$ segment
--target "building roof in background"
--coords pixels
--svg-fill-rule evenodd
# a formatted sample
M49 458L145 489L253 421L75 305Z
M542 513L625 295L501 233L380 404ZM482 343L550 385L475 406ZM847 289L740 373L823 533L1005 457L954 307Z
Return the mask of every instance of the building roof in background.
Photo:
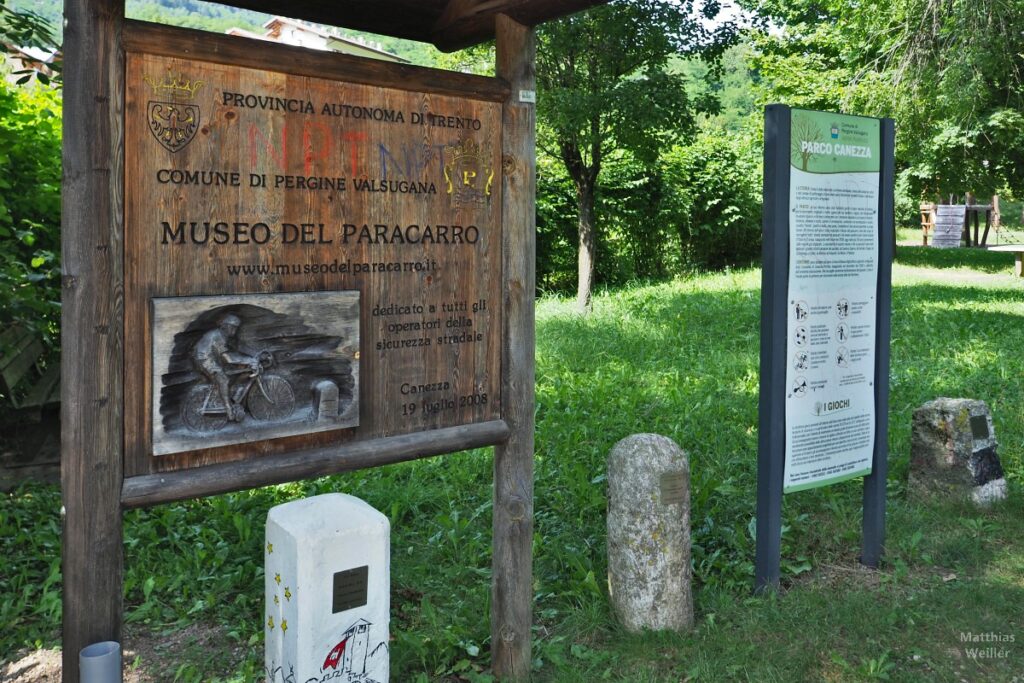
M48 77L54 76L53 64L62 60L62 53L58 50L46 50L34 47L15 46L8 44L2 61L9 67L10 72L4 75L5 80L12 84L18 82L26 74L20 73L29 70L35 71Z

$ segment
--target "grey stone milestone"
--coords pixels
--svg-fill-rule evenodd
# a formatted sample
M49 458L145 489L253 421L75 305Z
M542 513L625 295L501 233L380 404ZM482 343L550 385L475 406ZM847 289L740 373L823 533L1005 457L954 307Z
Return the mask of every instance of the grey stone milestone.
M317 420L328 420L337 418L339 415L339 389L336 383L329 380L321 380L314 386L315 404L317 407Z
M608 491L608 582L612 605L619 620L628 631L659 630L685 631L693 628L693 609L691 589L690 476L687 454L669 438L655 434L636 434L621 440L611 449L607 464Z
M997 445L990 411L983 400L940 398L922 405L914 413L912 423L911 460L909 479L909 492L914 496L938 495L948 497L968 498L978 505L984 506L1007 497L1007 485L997 451Z

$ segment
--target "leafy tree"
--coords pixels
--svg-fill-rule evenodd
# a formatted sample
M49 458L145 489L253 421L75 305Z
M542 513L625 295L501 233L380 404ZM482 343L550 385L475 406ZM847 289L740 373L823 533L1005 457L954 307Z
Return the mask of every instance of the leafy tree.
M746 40L730 46L723 54L719 65L710 65L704 60L698 57L676 60L671 68L683 73L687 81L687 90L691 99L704 100L717 97L720 111L703 115L699 118L699 125L702 130L726 131L732 133L739 133L745 130L752 117L760 117L761 112L755 100L754 90L760 76L751 64L754 54L754 48L750 40Z
M537 80L539 93L538 120L543 123L537 141L544 151L562 162L574 186L578 228L578 261L577 306L582 312L589 309L594 278L599 228L595 208L602 168L610 148L624 151L651 167L662 149L692 129L697 112L713 109L713 100L693 101L688 97L681 74L666 69L670 56L699 53L717 57L735 31L729 21L711 30L701 20L714 18L719 9L716 1L703 4L703 17L694 12L693 0L621 0L543 25L538 32Z
M1024 180L1024 137L1022 130L1024 103L1024 1L982 0L970 3L958 3L947 0L931 3L920 0L901 0L891 11L882 27L880 64L889 77L892 95L883 100L894 112L905 138L907 158L913 160L904 171L909 187L924 196L974 191L979 196L989 195L1001 188L1019 188Z
M894 117L897 123L897 161L904 220L913 220L917 200L973 191L980 197L996 191L1019 188L1024 181L1024 116L1024 3L1020 0L981 0L969 3L944 0L747 0L746 4L776 28L757 38L759 53L753 60L762 78L762 100L782 101L790 105Z

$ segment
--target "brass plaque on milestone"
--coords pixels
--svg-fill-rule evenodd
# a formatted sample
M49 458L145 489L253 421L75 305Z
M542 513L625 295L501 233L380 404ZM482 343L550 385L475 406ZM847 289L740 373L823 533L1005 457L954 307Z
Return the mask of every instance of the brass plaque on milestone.
M125 219L126 474L133 475L283 452L310 445L372 439L500 418L501 306L501 107L499 103L348 83L286 73L129 52L125 104Z
M352 569L334 573L333 578L332 607L332 613L337 613L366 605L368 592L368 566L362 566Z

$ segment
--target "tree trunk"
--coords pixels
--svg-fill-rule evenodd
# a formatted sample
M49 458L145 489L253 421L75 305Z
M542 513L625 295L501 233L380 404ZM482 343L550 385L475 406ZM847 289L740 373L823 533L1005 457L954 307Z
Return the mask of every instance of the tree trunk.
M594 205L595 201L593 184L586 182L577 183L578 232L579 236L578 249L578 277L577 308L580 313L588 313L592 306L591 300L596 256L595 218Z

